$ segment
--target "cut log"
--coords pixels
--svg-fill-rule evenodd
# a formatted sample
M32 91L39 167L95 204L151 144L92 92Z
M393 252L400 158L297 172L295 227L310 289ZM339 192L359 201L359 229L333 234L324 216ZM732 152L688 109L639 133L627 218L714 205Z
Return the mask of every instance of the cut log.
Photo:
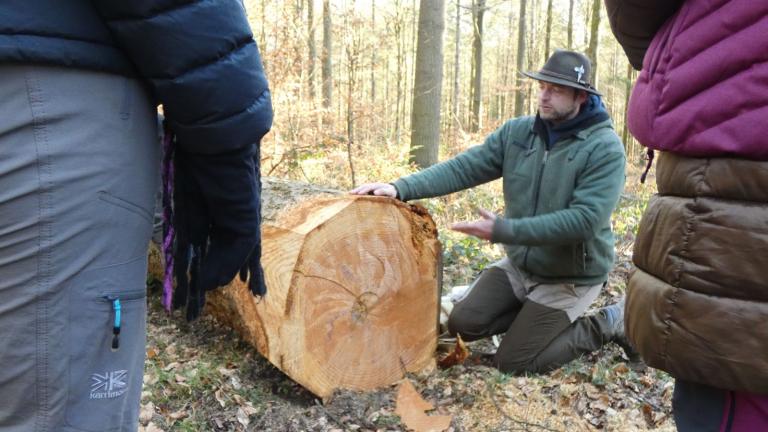
M266 210L264 219L273 221L262 225L262 259L268 291L267 296L258 302L238 279L207 296L206 312L235 329L267 359L294 380L318 396L326 398L336 389L368 390L396 383L408 372L419 372L434 367L438 324L440 247L434 222L423 208L387 198L363 196L340 195L313 198L282 211L275 220ZM264 201L275 201L274 195Z

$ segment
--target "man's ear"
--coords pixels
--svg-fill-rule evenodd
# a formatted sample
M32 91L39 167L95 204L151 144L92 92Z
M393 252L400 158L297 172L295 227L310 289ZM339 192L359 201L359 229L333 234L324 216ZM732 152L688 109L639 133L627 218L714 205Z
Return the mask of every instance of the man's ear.
M588 94L586 91L582 90L577 90L575 98L578 105L580 105L584 103L588 98Z

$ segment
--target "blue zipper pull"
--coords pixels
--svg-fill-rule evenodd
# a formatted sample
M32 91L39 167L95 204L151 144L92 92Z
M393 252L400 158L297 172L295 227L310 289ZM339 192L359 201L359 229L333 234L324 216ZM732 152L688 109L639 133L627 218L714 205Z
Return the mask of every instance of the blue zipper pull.
M113 336L111 348L113 352L119 350L119 336L121 328L121 306L119 298L112 299L112 304L114 312L114 317Z

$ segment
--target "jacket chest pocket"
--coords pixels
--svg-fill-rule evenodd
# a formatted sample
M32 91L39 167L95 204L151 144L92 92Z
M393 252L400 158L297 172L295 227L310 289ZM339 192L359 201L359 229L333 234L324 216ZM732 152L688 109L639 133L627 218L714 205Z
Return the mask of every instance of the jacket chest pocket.
M520 151L511 159L505 164L503 175L503 184L505 197L507 202L522 202L526 199L530 199L530 193L532 193L534 180L537 174L535 169L537 165L535 155L537 150L531 149L526 151Z

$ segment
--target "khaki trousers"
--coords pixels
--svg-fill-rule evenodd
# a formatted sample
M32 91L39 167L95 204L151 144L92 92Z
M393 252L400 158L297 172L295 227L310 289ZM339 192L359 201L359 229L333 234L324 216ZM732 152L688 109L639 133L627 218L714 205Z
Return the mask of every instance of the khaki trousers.
M555 369L582 355L600 349L608 340L608 325L601 313L591 316L581 316L600 292L603 284L592 286L575 286L571 284L543 284L532 281L528 275L513 266L506 259L486 269L472 285L465 296L454 306L448 321L448 327L451 334L460 334L465 341L471 341L494 335L505 333L494 360L497 367L506 373L543 372Z

